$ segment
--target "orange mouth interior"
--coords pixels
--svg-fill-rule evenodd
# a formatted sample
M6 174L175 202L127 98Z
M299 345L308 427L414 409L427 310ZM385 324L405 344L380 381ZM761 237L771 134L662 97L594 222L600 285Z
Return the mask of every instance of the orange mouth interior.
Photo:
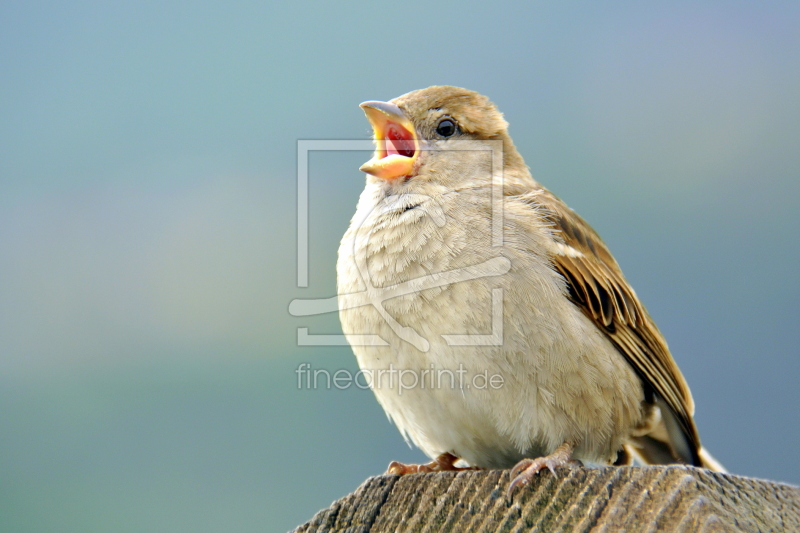
M420 142L415 137L415 127L401 109L392 103L386 102L371 101L362 103L361 106L373 128L376 149L371 159L360 167L362 171L388 181L413 175L420 148Z
M412 133L402 126L393 122L387 122L383 142L383 147L379 151L379 160L395 154L405 157L413 158L416 152L415 142Z

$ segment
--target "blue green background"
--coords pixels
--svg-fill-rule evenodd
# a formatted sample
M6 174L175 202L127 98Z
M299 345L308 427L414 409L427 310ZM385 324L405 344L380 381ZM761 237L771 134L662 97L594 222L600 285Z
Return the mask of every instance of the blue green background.
M81 531L281 531L293 527L384 468L390 460L422 460L421 453L406 446L368 390L298 390L295 369L303 362L331 371L357 368L346 347L297 347L297 327L321 334L339 332L336 315L296 319L287 312L290 300L334 295L336 250L364 181L357 169L369 153L313 152L310 159L310 287L296 288L296 148L298 139L367 139L371 131L357 103L370 99L384 100L433 84L455 84L487 94L505 112L513 138L536 177L585 217L603 236L665 335L694 393L702 441L734 473L800 483L797 455L800 353L800 5L796 2L685 2L351 3L45 2L8 0L0 4L0 532Z

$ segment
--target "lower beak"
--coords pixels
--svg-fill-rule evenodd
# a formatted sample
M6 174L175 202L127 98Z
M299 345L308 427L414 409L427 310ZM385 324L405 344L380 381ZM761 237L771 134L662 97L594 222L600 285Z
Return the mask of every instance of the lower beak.
M379 178L389 181L412 174L414 170L414 165L419 153L419 141L415 137L415 130L413 125L400 108L391 103L375 101L368 101L360 104L373 128L376 145L376 149L373 158L360 167L361 171L371 174Z

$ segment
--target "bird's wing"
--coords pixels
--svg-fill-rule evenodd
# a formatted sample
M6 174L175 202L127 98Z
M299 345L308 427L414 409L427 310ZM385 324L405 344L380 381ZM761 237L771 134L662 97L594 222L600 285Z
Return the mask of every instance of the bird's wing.
M693 419L694 405L688 386L670 353L665 340L630 286L625 279L617 263L597 233L581 218L559 199L544 189L539 189L525 196L530 203L539 207L551 223L557 243L552 265L566 279L570 299L596 324L634 368L644 382L646 391L649 387L662 401L658 402L675 453L687 463L700 464L698 456L700 441ZM665 413L663 407L668 407L671 412Z

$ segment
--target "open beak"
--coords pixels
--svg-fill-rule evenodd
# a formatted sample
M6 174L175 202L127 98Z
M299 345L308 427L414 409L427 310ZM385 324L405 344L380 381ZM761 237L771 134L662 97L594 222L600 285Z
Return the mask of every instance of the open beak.
M368 101L360 104L373 128L376 148L373 158L360 167L361 171L371 174L379 178L389 181L412 174L414 165L419 153L419 142L416 138L414 126L399 107L388 102Z

